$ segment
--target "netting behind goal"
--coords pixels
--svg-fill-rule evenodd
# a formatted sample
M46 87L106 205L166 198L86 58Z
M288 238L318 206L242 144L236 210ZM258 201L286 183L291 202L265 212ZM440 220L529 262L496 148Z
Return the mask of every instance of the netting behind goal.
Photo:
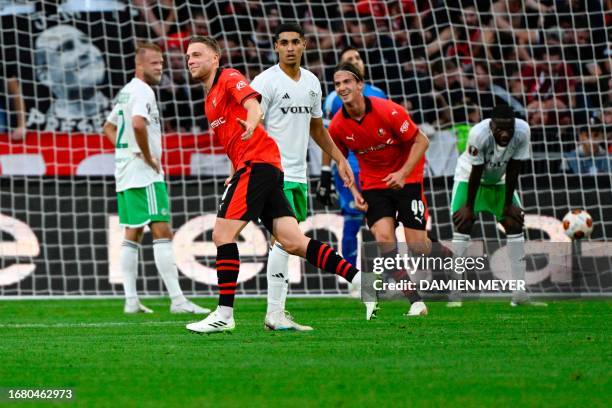
M155 41L163 48L166 65L163 82L157 89L164 130L164 162L170 189L175 253L183 287L188 294L214 294L216 281L211 229L229 165L217 141L207 131L201 86L190 81L185 65L184 48L190 35L213 35L224 49L223 64L239 69L251 78L276 62L271 34L280 22L298 20L306 30L307 47L302 64L319 76L326 96L333 91L331 73L341 50L350 45L358 48L365 63L367 81L382 89L393 100L403 105L430 138L425 186L431 217L431 236L447 241L452 235L449 206L455 162L465 147L468 129L489 114L494 104L507 103L532 126L532 155L521 176L520 190L526 213L527 239L566 240L559 220L572 208L587 209L596 225L591 241L582 244L582 254L589 254L589 245L600 244L612 237L612 192L610 127L612 122L609 30L610 14L601 1L409 1L150 1L136 2L100 0L96 1L0 1L0 294L17 296L64 295L118 295L122 293L119 254L122 235L118 222L113 176L113 149L99 131L118 91L133 75L134 46L139 40ZM265 265L269 238L261 226L251 224L240 237L242 294L265 294ZM612 270L609 259L584 273L577 261L568 285L559 286L543 275L528 288L534 292L562 291L602 294L612 293ZM289 270L292 294L346 294L346 285L294 259ZM309 234L340 247L343 219L337 208L323 208L311 199L310 217L302 226ZM163 294L147 233L142 246L139 286L141 294ZM502 241L504 237L492 217L483 216L473 236ZM319 174L315 148L308 154L312 184ZM20 109L19 93L25 106Z

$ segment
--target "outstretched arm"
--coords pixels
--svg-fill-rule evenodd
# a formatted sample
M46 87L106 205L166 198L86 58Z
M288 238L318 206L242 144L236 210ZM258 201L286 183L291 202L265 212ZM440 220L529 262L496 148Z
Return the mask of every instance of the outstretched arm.
M354 183L354 175L347 160L331 138L326 128L324 127L322 118L312 118L310 122L310 133L312 138L321 148L324 154L327 153L329 157L333 158L338 165L339 173L346 186L350 188Z

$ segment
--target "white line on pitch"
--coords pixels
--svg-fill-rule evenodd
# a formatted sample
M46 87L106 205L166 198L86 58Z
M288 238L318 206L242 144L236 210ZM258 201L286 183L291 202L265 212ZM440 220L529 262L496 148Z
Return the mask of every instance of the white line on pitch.
M159 322L112 322L90 323L66 323L46 324L42 323L16 324L0 324L0 329L9 329L32 328L86 328L109 327L134 326L156 326L177 325L186 324L188 321L163 321Z

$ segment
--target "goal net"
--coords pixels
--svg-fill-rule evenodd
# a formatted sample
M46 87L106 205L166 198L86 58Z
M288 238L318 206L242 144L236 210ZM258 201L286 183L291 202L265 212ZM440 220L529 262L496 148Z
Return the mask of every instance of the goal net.
M171 198L174 250L182 287L188 295L216 294L215 251L211 236L216 210L229 164L218 141L209 133L203 111L203 89L189 80L184 57L185 45L191 35L212 35L224 49L222 64L241 70L250 79L276 62L271 35L280 22L297 21L305 28L307 45L302 64L320 78L325 96L333 92L332 74L341 50L350 45L358 49L365 64L367 81L406 108L430 139L425 184L430 214L430 234L443 242L453 237L449 206L456 160L465 148L469 128L488 116L494 104L510 104L531 127L532 155L520 178L520 192L526 214L527 239L567 242L560 219L573 208L587 209L594 221L593 237L572 248L572 268L560 279L536 271L543 266L533 261L527 278L530 292L606 294L612 293L612 268L605 245L612 235L612 172L610 130L612 124L610 16L602 1L435 1L431 0L295 1L122 1L110 0L0 1L0 296L122 295L122 277L118 259L123 233L119 226L113 176L113 148L100 132L117 92L133 77L134 45L139 41L154 41L163 48L166 65L162 84L156 89L164 130L164 164ZM265 269L269 238L262 226L251 223L239 237L241 260L239 294L264 295L266 288ZM309 219L301 225L306 233L341 249L343 218L337 207L322 208L312 197L321 164L315 147L309 151L311 190ZM290 265L291 294L327 295L348 293L346 284L293 258ZM150 236L146 233L140 253L139 292L146 295L165 294L154 264ZM481 216L473 236L503 244L505 238L492 216ZM491 279L495 274L487 269L477 277Z

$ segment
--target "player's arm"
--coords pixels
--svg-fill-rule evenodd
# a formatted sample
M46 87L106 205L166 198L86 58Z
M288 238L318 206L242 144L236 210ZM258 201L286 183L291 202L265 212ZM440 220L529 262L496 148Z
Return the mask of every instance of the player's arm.
M404 187L406 178L414 169L419 162L424 157L425 153L429 146L429 140L425 134L421 131L411 119L407 111L399 105L388 101L381 109L385 110L387 115L387 119L390 124L394 137L403 143L412 143L410 151L406 160L400 169L387 175L383 180L390 189L401 189Z
M425 134L419 130L417 134L414 138L414 142L410 150L410 152L405 162L401 168L395 172L388 174L383 180L389 188L398 190L404 187L406 178L414 169L417 164L424 156L429 146L429 140Z
M132 118L132 125L134 132L136 142L139 147L141 153L140 154L144 162L152 168L158 173L160 172L160 165L158 162L151 154L148 141L147 119L143 117L135 114Z
M247 110L247 114L246 121L240 118L236 118L237 121L241 126L244 130L243 134L241 136L241 140L247 140L252 136L255 129L259 124L263 117L263 111L257 99L253 97L243 100L242 106Z
M113 145L114 146L116 145L117 133L117 126L113 123L106 121L103 127L103 132L104 134L107 138Z
M311 118L310 125L310 133L313 140L317 143L324 153L326 153L335 160L338 165L339 174L346 186L350 188L354 183L354 175L346 158L338 148L330 136L326 128L324 127L322 118Z
M361 194L361 193L355 184L353 184L350 188L350 190L353 196L355 205L355 208L365 213L368 209L368 205Z
M19 81L16 77L11 77L6 80L8 90L11 96L13 109L16 113L17 119L17 126L11 133L11 140L24 140L26 133L26 122L25 105Z

